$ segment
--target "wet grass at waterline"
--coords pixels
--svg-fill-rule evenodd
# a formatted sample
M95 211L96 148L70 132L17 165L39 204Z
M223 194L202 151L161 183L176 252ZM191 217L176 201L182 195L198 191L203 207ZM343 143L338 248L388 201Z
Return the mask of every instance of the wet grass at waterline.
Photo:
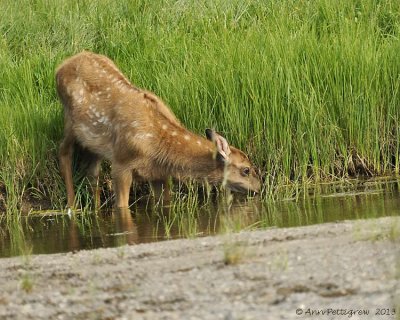
M57 0L17 1L3 0L0 5L0 163L0 209L21 208L23 201L60 209L65 205L65 190L59 175L56 155L63 128L62 109L55 94L54 69L66 57L86 49L105 54L113 59L122 70L136 85L153 91L165 100L188 128L201 134L206 127L213 127L224 134L231 143L246 151L265 174L264 197L280 197L280 187L293 183L297 189L309 182L341 179L356 175L380 175L399 172L400 126L400 78L400 2L396 0L336 1L297 1L225 0L177 1L161 0L73 2Z
M0 257L18 255L24 256L28 266L30 254L65 252L71 252L82 249L92 249L102 247L117 247L127 244L134 244L181 238L191 238L219 234L226 235L227 242L224 248L224 260L227 265L239 263L251 253L244 251L246 245L229 242L230 234L245 230L257 230L275 227L291 227L358 219L371 219L371 229L374 224L374 218L399 215L400 198L398 181L378 181L373 185L370 181L358 184L355 188L346 187L339 190L334 188L335 193L312 194L297 200L266 202L255 199L228 202L218 199L193 203L192 198L185 193L180 194L181 200L168 207L150 203L154 201L145 197L130 210L108 211L79 211L70 216L62 212L39 212L7 221L0 222ZM396 242L399 238L399 225L394 224L389 234L375 233L367 239L364 231L354 226L354 236L356 240L374 240L384 238ZM118 254L123 256L123 246Z

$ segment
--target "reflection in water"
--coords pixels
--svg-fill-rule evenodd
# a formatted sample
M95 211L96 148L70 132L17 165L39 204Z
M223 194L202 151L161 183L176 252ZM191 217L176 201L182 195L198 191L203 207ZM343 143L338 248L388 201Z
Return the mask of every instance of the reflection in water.
M312 194L298 201L284 201L272 203L264 202L254 199L243 199L230 204L223 200L204 202L192 197L184 197L167 208L154 206L138 206L129 210L117 210L109 212L94 213L86 212L69 217L61 214L45 215L18 216L14 221L0 222L0 257L46 253L65 252L102 247L114 247L126 244L134 244L183 237L192 237L250 229L274 227L288 227L322 223L348 219L357 219L399 215L400 201L398 182L372 184L367 181L356 190L337 185L334 194L320 195L321 190L314 190Z

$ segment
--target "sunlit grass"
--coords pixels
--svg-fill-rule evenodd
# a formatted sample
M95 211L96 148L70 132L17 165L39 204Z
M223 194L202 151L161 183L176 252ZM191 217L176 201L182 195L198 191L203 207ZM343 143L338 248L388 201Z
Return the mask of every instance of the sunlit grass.
M400 40L400 2L396 0L336 1L297 1L227 0L175 1L163 0L115 1L108 0L71 2L58 0L16 1L3 0L0 5L0 163L0 187L6 190L6 208L19 208L25 193L32 193L39 199L48 199L57 209L65 205L65 190L58 171L57 150L63 129L62 109L55 92L54 70L63 59L85 49L108 55L136 85L153 91L165 100L188 128L202 134L207 126L222 132L232 144L245 150L265 174L262 198L297 198L305 183L342 179L360 174L375 175L399 173L400 129ZM86 189L77 194L86 204ZM197 199L193 198L194 202L184 201L190 207Z

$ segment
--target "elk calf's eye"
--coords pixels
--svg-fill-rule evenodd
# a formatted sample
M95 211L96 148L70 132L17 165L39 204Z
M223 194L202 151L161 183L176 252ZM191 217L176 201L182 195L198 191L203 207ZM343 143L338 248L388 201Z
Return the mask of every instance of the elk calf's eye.
M250 168L248 167L244 168L242 171L242 175L245 176L249 176L250 172Z

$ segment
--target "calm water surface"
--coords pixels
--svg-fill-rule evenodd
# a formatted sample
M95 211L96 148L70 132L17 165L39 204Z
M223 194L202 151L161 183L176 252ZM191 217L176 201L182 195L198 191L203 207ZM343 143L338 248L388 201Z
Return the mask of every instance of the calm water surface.
M272 203L262 202L256 199L235 201L230 205L215 202L193 207L188 203L170 208L152 208L136 207L131 211L115 212L85 213L70 217L64 214L51 213L31 215L19 218L18 222L6 222L4 218L0 224L0 257L5 257L26 254L39 254L64 252L103 247L114 247L126 244L134 244L158 241L175 238L203 236L227 232L275 227L290 227L338 221L348 219L361 219L400 215L400 202L399 181L372 182L366 181L347 188L329 186L329 192L323 191L324 187L320 187L298 201L289 200Z

